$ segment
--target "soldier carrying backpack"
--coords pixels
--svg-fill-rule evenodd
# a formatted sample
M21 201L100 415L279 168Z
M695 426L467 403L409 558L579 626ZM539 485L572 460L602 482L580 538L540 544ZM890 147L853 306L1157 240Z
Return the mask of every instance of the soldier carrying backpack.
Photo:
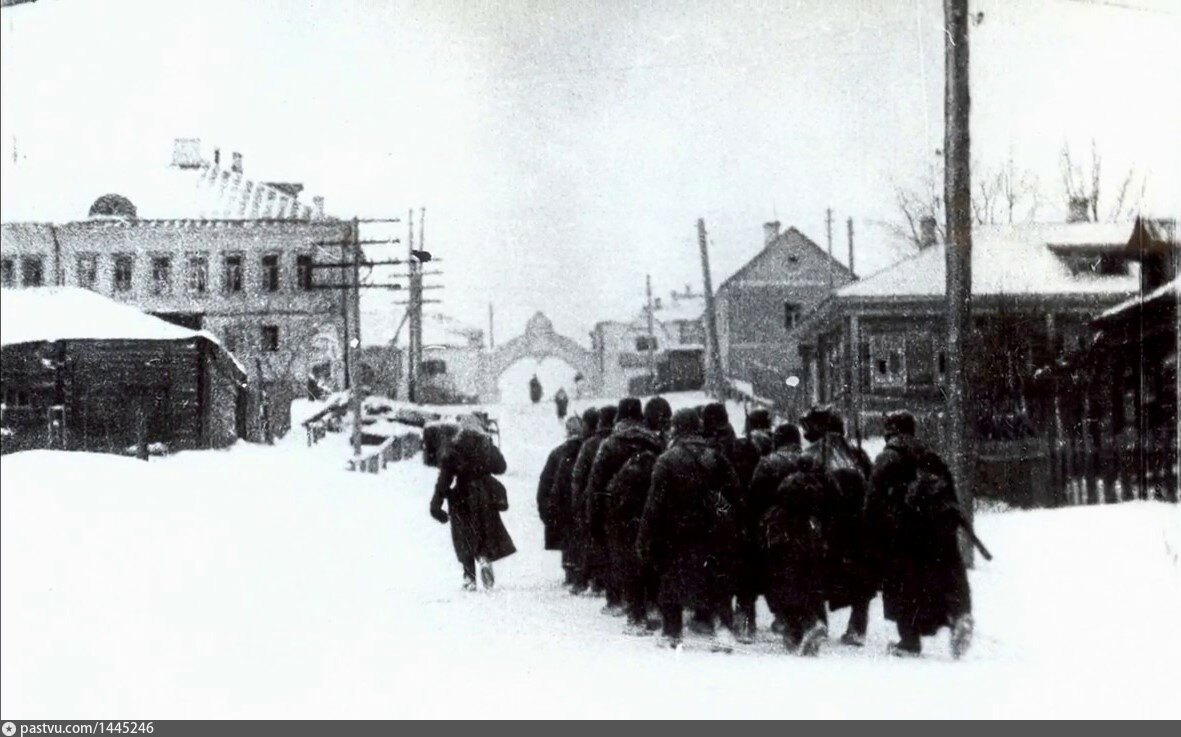
M956 534L964 521L951 474L943 460L915 438L916 422L912 414L902 411L890 414L885 421L886 448L875 461L866 513L875 535L885 617L897 623L900 641L891 645L891 652L902 657L921 655L921 637L933 635L943 626L951 627L952 656L961 657L970 645L972 626L970 589Z

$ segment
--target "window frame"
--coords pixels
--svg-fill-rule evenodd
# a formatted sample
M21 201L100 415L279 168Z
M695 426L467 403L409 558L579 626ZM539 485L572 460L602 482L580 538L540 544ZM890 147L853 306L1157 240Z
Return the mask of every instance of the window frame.
M152 283L151 290L153 295L170 294L172 287L172 256L164 254L156 254L151 256L151 275Z
M783 303L784 327L786 331L790 332L798 325L803 313L803 307L800 303L790 300L785 300Z
M112 282L112 290L116 293L128 293L134 290L134 277L135 255L128 253L117 253L113 255Z
M275 353L279 351L280 339L280 331L278 325L267 324L260 326L260 348L262 353Z
M0 287L15 287L17 284L17 258L5 256L0 263Z
M98 274L99 254L96 252L81 252L76 255L75 264L76 270L75 279L79 287L92 290L96 289L98 285Z
M260 261L261 265L261 281L262 291L270 293L276 293L281 291L281 260L279 254L275 253L262 254Z
M209 290L209 258L207 253L201 252L196 252L186 255L185 289L187 294L201 296L207 294Z
M302 291L310 291L315 289L314 282L314 257L310 254L296 254L296 279L297 287Z
M224 294L239 294L244 291L245 279L245 258L241 252L230 252L222 255L222 290Z
M41 254L31 254L20 256L20 283L22 287L40 287L45 285L45 256ZM36 283L31 283L30 275L35 272L30 268L35 265Z

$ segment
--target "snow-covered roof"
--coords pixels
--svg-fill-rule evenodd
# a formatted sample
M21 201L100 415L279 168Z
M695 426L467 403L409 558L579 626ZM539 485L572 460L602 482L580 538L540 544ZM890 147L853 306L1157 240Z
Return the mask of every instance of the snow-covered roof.
M1103 320L1123 313L1140 305L1155 301L1171 295L1176 299L1181 299L1181 278L1177 278L1159 287L1146 295L1137 295L1102 312L1096 319Z
M662 300L660 307L653 310L654 318L662 323L671 322L700 320L704 312L704 296L695 296L693 297L680 297L666 301Z
M1138 286L1138 276L1134 268L1124 275L1075 274L1054 252L1055 247L1107 246L1124 247L1131 231L1131 224L1104 224L1080 223L993 227L979 227L973 230L972 289L975 295L1028 294L1121 294L1133 292ZM945 291L946 257L944 244L926 248L915 256L836 291L838 297L941 297Z
M34 342L50 342L64 340L184 340L194 338L203 338L221 347L217 338L210 333L182 327L146 313L133 306L121 303L87 289L64 287L15 288L0 290L0 345L5 346ZM245 376L245 370L233 355L222 350Z
M41 169L31 169L26 165L6 167L4 192L0 197L0 217L7 222L22 221L66 222L88 218L92 204L103 195L118 194L128 199L135 206L138 219L255 219L300 220L315 219L319 214L312 206L278 188L206 161L191 169L162 165L153 167L111 166L74 176Z
M424 347L470 347L474 341L477 346L483 342L483 331L445 314L428 312L423 315L422 335ZM392 341L405 313L401 310L383 309L376 303L372 303L362 308L362 340L365 345L387 345ZM404 323L398 336L398 344L405 347L408 343L409 325Z

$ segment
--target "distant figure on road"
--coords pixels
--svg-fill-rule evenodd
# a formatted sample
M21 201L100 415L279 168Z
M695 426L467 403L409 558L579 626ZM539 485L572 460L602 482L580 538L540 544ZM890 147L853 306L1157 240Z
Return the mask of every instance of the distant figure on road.
M529 390L530 398L533 404L538 404L542 397L542 386L537 376L533 375L529 383Z
M567 413L569 398L564 388L560 388L554 396L553 400L555 403L557 415L560 420L564 420Z
M441 523L451 522L451 534L456 555L463 569L464 590L476 591L476 570L478 565L485 590L492 588L494 581L492 563L516 552L515 546L500 518L500 513L509 509L504 485L492 477L506 472L506 460L485 431L478 417L469 414L460 418L460 430L440 460L438 477L430 506L430 515ZM443 501L447 502L449 512L443 510Z
M577 372L573 378L576 399L582 399L584 396L585 378L581 372Z

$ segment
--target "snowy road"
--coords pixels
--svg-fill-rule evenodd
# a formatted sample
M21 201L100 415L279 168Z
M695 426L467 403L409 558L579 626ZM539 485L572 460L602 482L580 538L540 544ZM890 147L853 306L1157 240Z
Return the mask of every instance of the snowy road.
M1176 615L1181 609L1181 516L1176 506L1144 504L980 516L978 526L997 558L972 572L978 627L977 646L965 662L950 662L945 636L928 641L923 661L899 661L882 655L892 634L874 603L868 647L860 652L832 644L817 661L787 657L772 638L731 656L658 650L650 638L625 638L621 621L599 615L600 600L571 597L561 589L557 554L544 552L534 506L536 475L561 432L549 406L500 409L511 505L505 520L521 552L497 566L496 592L463 594L447 531L425 513L434 475L416 459L378 477L340 472L345 449L335 436L310 451L297 438L272 448L241 446L229 451L190 453L148 463L113 457L39 452L6 456L2 464L0 587L0 696L4 718L68 718L646 716L716 717L935 716L1179 716L1173 693L1181 657ZM831 627L839 633L847 614L834 614Z

